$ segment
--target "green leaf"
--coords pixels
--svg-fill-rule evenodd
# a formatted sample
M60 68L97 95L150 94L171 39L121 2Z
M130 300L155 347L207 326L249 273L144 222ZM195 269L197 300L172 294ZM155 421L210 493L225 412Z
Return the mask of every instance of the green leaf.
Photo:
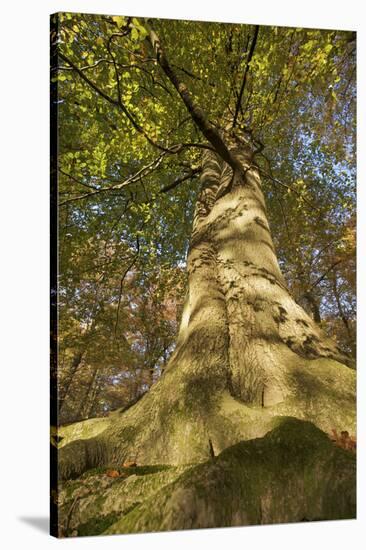
M126 18L122 16L112 16L112 20L116 23L119 28L122 28L126 23Z
M131 37L133 41L135 41L139 39L139 34L137 29L136 28L132 28L131 33Z

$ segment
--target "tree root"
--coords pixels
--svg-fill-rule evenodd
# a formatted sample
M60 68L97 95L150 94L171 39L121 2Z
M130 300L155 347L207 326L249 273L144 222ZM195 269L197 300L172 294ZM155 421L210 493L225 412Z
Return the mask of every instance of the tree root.
M102 534L144 532L215 527L354 518L356 513L356 467L354 454L335 445L326 434L311 423L288 417L275 417L276 427L261 438L240 442L226 449L216 457L197 465L182 467L148 469L124 479L111 479L101 474L93 474L90 482L93 489L92 495L87 494L84 503L79 505L80 501L74 506L70 520L73 534L101 534L100 522L110 523ZM78 481L68 481L62 494L70 495L64 503L65 514L69 509L79 491L85 489L86 478Z

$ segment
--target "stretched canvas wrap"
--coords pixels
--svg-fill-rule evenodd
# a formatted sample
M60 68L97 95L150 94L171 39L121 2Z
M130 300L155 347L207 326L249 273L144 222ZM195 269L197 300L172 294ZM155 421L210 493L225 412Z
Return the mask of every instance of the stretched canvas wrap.
M356 518L355 339L355 167L356 33L346 31L68 13L51 15L51 533L58 537L69 537Z

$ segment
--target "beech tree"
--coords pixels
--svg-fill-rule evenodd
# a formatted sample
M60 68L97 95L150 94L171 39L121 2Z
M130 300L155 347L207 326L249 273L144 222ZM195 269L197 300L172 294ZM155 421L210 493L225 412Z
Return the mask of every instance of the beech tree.
M325 432L355 431L355 371L350 349L324 330L322 307L335 303L345 326L347 270L352 270L352 252L347 255L344 244L354 215L355 34L351 32L87 15L60 14L51 34L54 54L52 80L57 97L60 126L58 170L60 234L66 268L60 271L61 286L67 287L67 266L81 243L90 251L104 248L106 265L96 267L96 276L117 281L109 309L119 322L129 298L125 285L131 273L155 272L158 280L169 267L179 274L186 265L186 279L179 286L183 310L174 349L157 382L129 410L64 428L59 464L61 478L75 477L89 468L133 460L143 465L204 463L240 441L262 437L278 425L278 419L289 416L309 421ZM335 268L343 261L346 265L343 274Z

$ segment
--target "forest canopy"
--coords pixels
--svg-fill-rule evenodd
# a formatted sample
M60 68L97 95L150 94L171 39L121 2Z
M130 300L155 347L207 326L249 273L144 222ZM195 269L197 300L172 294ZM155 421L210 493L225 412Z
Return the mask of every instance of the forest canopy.
M321 328L336 338L339 351L355 359L355 283L356 165L355 161L356 37L354 32L168 20L148 20L129 17L60 13L51 35L54 57L51 73L51 91L58 122L58 158L57 165L59 252L58 303L59 307L58 390L60 423L104 415L113 409L129 407L160 378L174 349L188 284L186 266L195 206L200 188L202 155L215 149L232 168L235 162L222 137L227 128L251 147L260 175L276 254L289 292Z

